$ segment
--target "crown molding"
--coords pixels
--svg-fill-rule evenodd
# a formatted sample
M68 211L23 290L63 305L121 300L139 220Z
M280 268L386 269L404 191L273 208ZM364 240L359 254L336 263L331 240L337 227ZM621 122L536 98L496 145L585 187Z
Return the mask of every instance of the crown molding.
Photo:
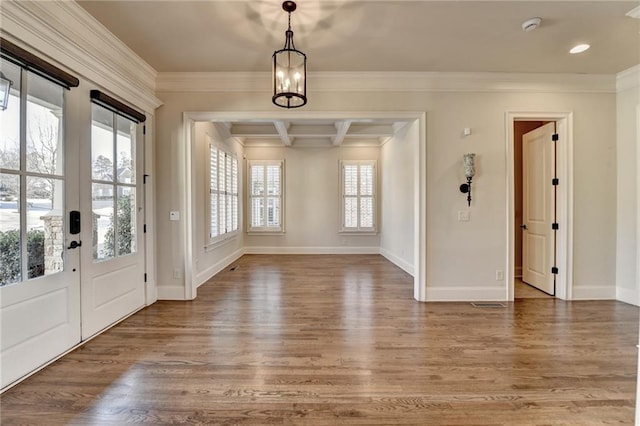
M76 74L98 85L129 103L151 114L162 103L155 95L156 71L75 2L61 1L34 2L30 1L3 1L0 11L1 29L2 36L29 50L36 50L38 54Z
M570 74L496 73L400 72L317 72L308 74L308 87L310 91L329 92L416 92L517 92L568 93L616 93L616 75ZM213 72L211 73L159 73L156 85L156 92L271 92L271 74L266 72Z
M617 92L619 92L634 88L640 87L640 65L635 66L621 72L616 75L616 86Z

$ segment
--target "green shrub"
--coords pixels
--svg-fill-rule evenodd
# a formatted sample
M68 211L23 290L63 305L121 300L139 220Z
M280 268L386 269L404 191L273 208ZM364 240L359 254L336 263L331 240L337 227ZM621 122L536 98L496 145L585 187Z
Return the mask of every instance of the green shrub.
M21 277L20 271L21 265L20 231L16 229L3 232L0 232L0 285L3 285L20 281ZM45 274L44 251L44 231L35 229L27 232L28 270L28 278L34 278Z
M132 244L134 235L132 233L132 195L118 196L117 210L118 228L118 248L117 253L119 256L129 254L133 252ZM114 243L115 232L112 218L109 226L106 231L103 253L107 258L115 256L115 250Z

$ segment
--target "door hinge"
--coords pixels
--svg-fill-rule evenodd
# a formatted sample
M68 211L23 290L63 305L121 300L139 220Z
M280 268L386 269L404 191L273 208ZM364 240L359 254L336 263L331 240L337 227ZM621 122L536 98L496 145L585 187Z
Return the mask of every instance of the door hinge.
M151 175L145 174L143 176L143 184L146 184L147 182L147 178Z
M557 134L553 134L552 137L552 141L554 141L554 142L559 140L559 135L556 133Z
M554 186L558 186L559 184L559 179L557 178L553 178L552 181L552 185Z
M145 223L143 226L143 233L147 233L147 226Z
M559 228L559 224L557 223L552 223L552 230L558 230Z
M143 135L146 135L146 125L143 125Z
M144 281L146 284L147 280L147 273L144 273Z
M559 272L557 267L552 267L551 269L551 273L554 274L558 274L558 272Z

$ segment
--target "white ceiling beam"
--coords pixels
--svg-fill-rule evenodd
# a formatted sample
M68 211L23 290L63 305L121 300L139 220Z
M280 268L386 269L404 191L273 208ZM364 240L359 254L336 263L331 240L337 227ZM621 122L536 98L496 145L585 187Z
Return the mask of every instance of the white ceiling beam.
M293 140L288 133L288 130L290 125L288 122L280 121L274 121L273 123L284 146L292 146Z
M332 139L333 145L338 146L342 145L342 144L351 124L351 120L345 120L334 123L337 131L336 135Z

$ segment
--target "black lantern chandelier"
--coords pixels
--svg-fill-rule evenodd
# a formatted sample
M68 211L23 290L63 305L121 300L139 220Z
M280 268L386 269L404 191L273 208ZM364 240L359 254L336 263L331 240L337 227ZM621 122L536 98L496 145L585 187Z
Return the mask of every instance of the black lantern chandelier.
M295 48L293 40L293 32L291 28L291 13L296 10L296 3L292 1L286 1L282 4L282 8L288 13L288 28L285 34L286 38L284 48L273 53L273 95L272 100L275 105L286 108L296 108L304 106L307 102L306 89L306 63L307 59L305 54Z

